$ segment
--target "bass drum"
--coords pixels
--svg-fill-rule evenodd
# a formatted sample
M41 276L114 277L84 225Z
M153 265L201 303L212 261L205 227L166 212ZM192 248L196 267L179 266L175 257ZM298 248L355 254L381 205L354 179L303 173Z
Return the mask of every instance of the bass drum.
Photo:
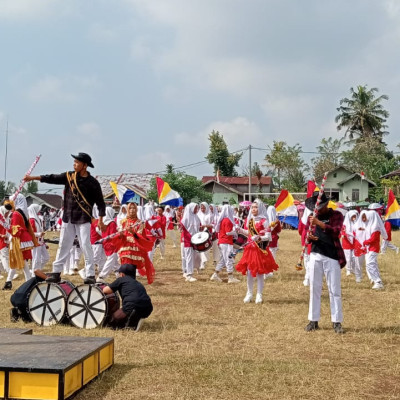
M39 325L44 326L49 326L57 324L61 322L65 322L66 316L66 303L68 294L76 287L71 282L67 281L63 281L59 283L54 283L40 282L34 286L28 295L28 300L27 311L33 321Z
M76 287L69 295L67 301L67 314L69 317L71 323L75 326L82 329L92 329L104 325L111 316L114 311L120 307L120 301L118 295L115 293L109 295L105 295L101 289L106 285L95 285L83 284Z
M204 252L208 250L212 247L212 238L209 232L207 231L203 231L195 234L191 237L191 244L194 250L198 252Z

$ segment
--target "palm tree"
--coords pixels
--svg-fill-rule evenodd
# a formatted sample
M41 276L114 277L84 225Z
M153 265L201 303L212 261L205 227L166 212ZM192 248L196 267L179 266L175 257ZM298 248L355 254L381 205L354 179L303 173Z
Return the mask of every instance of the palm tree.
M351 141L355 139L358 140L368 138L375 138L382 142L382 136L389 133L383 130L387 128L386 121L390 114L385 110L381 104L382 100L388 100L388 95L382 95L376 98L375 95L379 90L376 88L367 89L367 85L364 86L358 86L356 92L352 87L350 90L351 98L344 98L340 100L340 107L336 109L340 114L335 117L335 122L338 123L337 128L339 132L342 128L346 128L345 137L347 136Z

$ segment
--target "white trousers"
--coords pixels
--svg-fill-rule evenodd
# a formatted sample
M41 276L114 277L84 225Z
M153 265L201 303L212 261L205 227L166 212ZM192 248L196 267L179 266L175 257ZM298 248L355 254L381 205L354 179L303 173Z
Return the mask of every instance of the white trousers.
M355 265L354 250L350 249L344 249L344 252L346 260L346 270L349 272L355 273Z
M176 247L177 246L176 239L177 239L176 236L176 230L174 229L166 231L168 232L168 236L172 238L171 239L173 243L173 247Z
M257 294L262 294L264 286L264 274L258 274L258 272L256 276L257 282ZM247 271L247 293L253 293L254 279L250 272L251 271Z
M115 271L119 268L118 259L118 253L113 253L112 255L108 256L107 257L106 261L102 270L101 269L101 274L98 276L104 279L112 272Z
M184 243L182 242L180 243L181 249L181 261L182 273L186 273L186 265L184 251Z
M49 261L50 257L45 244L39 246L32 249L32 271L33 271L37 269L42 270L46 263Z
M215 263L219 262L220 258L220 252L218 242L218 240L216 240L212 242L212 247L213 259L214 263Z
M220 271L221 271L223 267L226 267L228 274L234 273L233 272L233 259L231 255L233 251L233 245L227 244L220 244L219 247L220 258L218 263L216 266L215 270L219 272Z
M197 252L191 247L184 247L184 253L185 271L187 275L193 275L194 269L194 268L199 269L201 260L200 258L200 254Z
M94 265L95 263L98 267L100 272L101 272L106 261L107 257L104 252L104 249L102 244L94 244L92 245L94 256Z
M310 278L309 273L309 264L310 256L311 255L307 254L307 250L305 250L303 257L303 262L305 271L305 275L304 279L309 281Z
M67 259L70 255L70 251L72 247L76 235L80 243L80 247L84 255L85 263L85 273L87 277L95 276L94 261L94 256L92 246L90 242L90 223L81 224L63 223L61 229L59 247L57 252L55 261L53 263L53 272L61 273L64 265L66 263Z
M31 274L27 260L24 260L24 265L23 270L25 278L25 281L27 281L32 277ZM7 281L12 281L18 270L16 269L9 269L8 275L7 277Z
M275 261L276 261L276 254L278 250L278 247L268 247L268 249L271 253Z
M365 255L366 269L367 273L369 277L369 279L373 280L375 283L378 282L382 282L381 278L377 260L378 254L378 253L370 251Z
M206 267L205 266L209 259L209 251L211 250L206 250L208 251L202 252L200 253L201 265L202 267Z
M365 260L365 255L362 255L358 257L354 257L354 273L356 277L357 278L362 279L362 273L363 267Z
M308 317L309 321L320 321L321 297L323 282L323 276L325 275L326 280L329 293L331 314L331 322L343 322L341 292L341 269L338 261L317 253L311 253L310 256L309 266L310 282L310 293L309 312Z
M0 250L0 259L4 272L8 273L10 269L9 266L9 249L8 247L4 247L4 248Z
M383 239L382 242L381 248L381 252L382 254L385 253L387 248L391 249L395 251L399 250L398 249L398 247L394 245L394 244L387 240Z
M160 241L157 247L159 248L161 257L164 257L165 255L165 239L160 239ZM156 249L155 247L154 250L154 254L156 250Z

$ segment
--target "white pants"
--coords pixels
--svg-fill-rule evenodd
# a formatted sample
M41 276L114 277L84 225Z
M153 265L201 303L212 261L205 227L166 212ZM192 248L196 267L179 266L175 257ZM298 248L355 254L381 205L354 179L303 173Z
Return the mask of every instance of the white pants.
M220 258L220 252L218 242L218 240L216 240L212 242L212 250L214 263L215 263L219 262Z
M94 256L92 246L90 242L90 223L81 224L63 223L61 229L59 247L57 252L55 261L53 263L53 272L62 272L63 266L66 262L68 257L70 256L70 251L76 235L80 243L80 247L84 255L85 261L85 273L87 277L95 276L94 261Z
M201 265L202 267L206 267L205 266L208 261L209 257L209 250L206 250L208 251L202 252L200 253Z
M165 239L160 239L160 241L157 247L159 248L161 257L164 257L165 255ZM154 250L154 254L156 250L156 249L155 247Z
M107 257L106 261L100 275L98 276L104 279L113 271L117 270L119 266L118 261L118 253L113 253L112 255L108 256Z
M258 272L256 276L257 282L257 294L262 294L264 286L264 274L258 274ZM254 279L250 272L251 271L247 271L247 293L253 293Z
M309 268L310 280L310 293L309 312L308 317L309 321L320 321L321 297L323 282L323 276L325 275L326 280L329 293L331 314L331 322L343 322L341 292L341 269L338 261L317 253L311 253L310 256Z
M184 243L182 242L180 243L181 247L181 261L182 273L186 273L186 265L184 251Z
M355 269L354 250L350 249L343 249L344 251L346 262L346 270L349 272L354 273L355 271Z
M166 231L168 232L168 236L170 236L173 243L173 247L176 247L177 246L176 241L176 230L174 229Z
M200 265L200 254L197 252L191 247L184 247L184 254L185 270L187 275L193 275L194 269L194 268L198 269Z
M39 246L32 249L32 271L36 270L37 269L42 270L46 263L49 261L50 257L45 244L43 244Z
M227 270L228 274L234 273L233 272L233 259L231 255L233 251L233 245L227 244L220 244L219 247L220 258L218 263L216 266L215 270L219 272L225 266Z
M386 248L393 249L391 250L397 251L398 249L398 247L394 245L394 244L387 240L383 239L382 242L381 248L381 252L382 254L386 252Z
M24 265L23 270L25 278L25 281L27 281L32 277L31 274L27 260L24 260ZM14 277L18 270L16 269L9 269L7 280L8 282L13 280Z
M303 258L303 262L305 271L305 275L304 279L309 281L310 277L309 272L309 266L310 256L311 255L307 254L307 250L305 250Z
M268 247L268 249L271 253L275 261L276 261L276 254L278 250L278 247Z
M0 260L4 270L8 275L9 269L10 271L9 264L9 249L8 247L4 247L4 248L0 250Z
M356 277L357 278L362 279L362 273L363 267L365 260L365 255L362 255L358 257L354 257L354 273Z
M377 260L378 253L370 251L365 255L366 269L367 273L370 279L374 281L375 283L378 282L382 282L381 278Z
M100 272L101 272L105 263L107 258L104 252L104 249L102 244L94 244L92 245L94 256L94 265L95 263L98 267Z

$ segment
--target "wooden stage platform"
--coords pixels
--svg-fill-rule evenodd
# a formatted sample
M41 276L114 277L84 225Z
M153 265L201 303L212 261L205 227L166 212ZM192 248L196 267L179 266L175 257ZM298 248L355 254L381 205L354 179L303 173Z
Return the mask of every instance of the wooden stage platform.
M66 399L114 364L114 338L45 336L41 335L31 335L32 330L16 329L0 329L0 398L11 399L52 399L59 400Z

